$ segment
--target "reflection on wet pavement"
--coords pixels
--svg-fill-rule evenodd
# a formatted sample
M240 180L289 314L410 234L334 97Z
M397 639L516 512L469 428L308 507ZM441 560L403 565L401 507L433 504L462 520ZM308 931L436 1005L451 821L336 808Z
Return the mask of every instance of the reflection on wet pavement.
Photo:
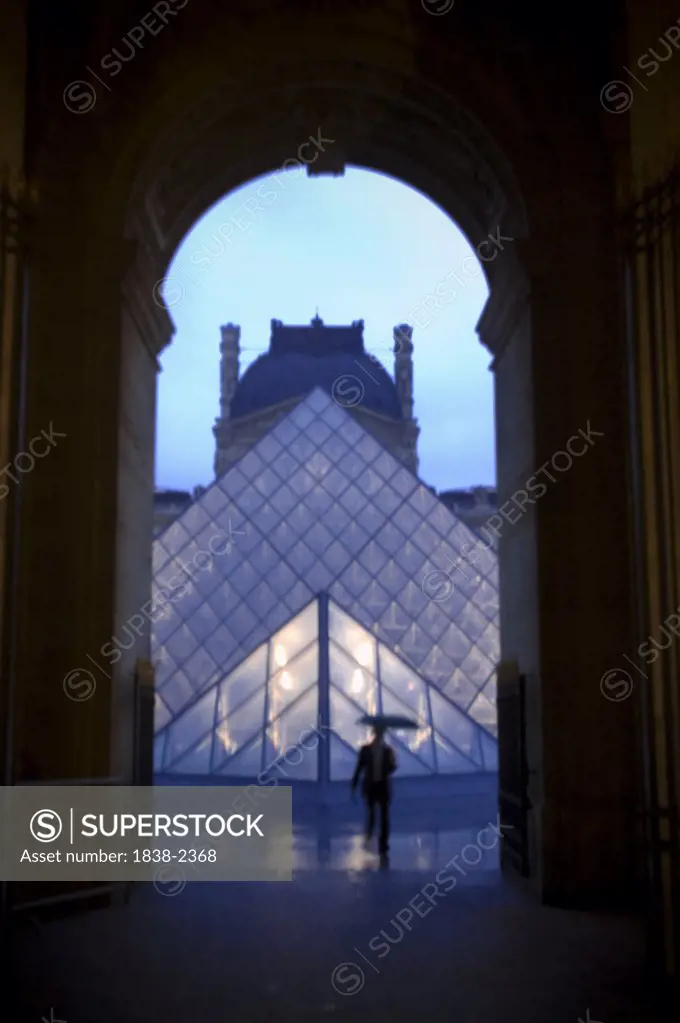
M389 868L403 871L419 871L436 872L457 855L463 872L470 877L478 872L499 874L499 843L493 834L482 836L482 843L492 847L483 851L478 842L480 827L443 831L423 831L416 833L393 833L390 842ZM366 848L362 832L358 830L351 833L331 834L321 828L295 828L293 840L293 872L324 869L350 872L380 870L381 864L375 840ZM491 878L485 877L486 884Z

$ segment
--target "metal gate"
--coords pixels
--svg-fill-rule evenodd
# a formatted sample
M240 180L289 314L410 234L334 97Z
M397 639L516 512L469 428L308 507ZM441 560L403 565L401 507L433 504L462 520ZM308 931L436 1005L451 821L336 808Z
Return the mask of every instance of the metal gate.
M644 191L622 221L627 322L631 445L630 479L633 510L638 642L660 635L661 626L680 606L680 167L663 181ZM649 666L649 679L638 690L644 772L645 804L642 815L643 845L649 896L651 950L656 966L671 976L680 976L680 839L677 796L680 789L680 637Z
M499 746L499 805L501 820L512 828L505 835L501 851L503 869L508 868L527 878L530 873L528 841L528 818L530 807L528 792L529 775L526 751L526 676L518 674L515 665L501 662L498 667L497 688L498 738Z

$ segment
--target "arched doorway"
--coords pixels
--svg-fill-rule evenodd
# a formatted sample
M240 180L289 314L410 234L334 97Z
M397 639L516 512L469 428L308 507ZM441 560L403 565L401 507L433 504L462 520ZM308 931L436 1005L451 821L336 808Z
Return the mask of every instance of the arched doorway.
M181 47L168 40L130 65L85 119L66 111L34 157L36 173L44 175L43 218L37 228L31 299L28 432L39 432L45 418L74 440L27 480L23 575L37 579L46 558L51 558L57 583L43 587L40 601L56 639L35 648L35 593L26 591L19 606L19 718L25 720L46 669L62 677L148 601L156 354L171 339L172 323L153 295L179 240L200 213L237 184L282 166L320 136L334 140L310 169L335 174L348 162L384 171L421 189L458 222L475 247L492 237L514 240L487 268L491 295L478 331L495 358L498 480L502 516L501 559L502 654L508 697L507 794L525 838L527 870L543 897L558 901L624 898L635 872L630 840L635 766L631 707L606 701L597 682L627 640L629 608L625 506L625 419L620 402L622 374L606 165L599 155L575 154L565 141L577 130L601 153L598 118L581 95L556 112L548 94L535 98L496 63L473 56L480 26L462 27L456 67L437 38L442 20L415 21L412 12L378 28L369 8L293 20L273 7L266 30L236 20L237 34L210 12L195 13ZM130 776L133 754L133 679L136 661L146 653L142 641L99 685L99 699L76 711L63 706L63 692L48 698L41 727L21 736L21 776ZM69 295L61 326L74 367L61 391L46 380L48 366L63 364L54 353L54 307ZM75 503L89 524L87 535L39 518L49 504L64 522ZM517 493L527 495L539 472L544 489L513 513ZM566 59L551 72L554 86L569 72ZM502 26L484 31L488 54ZM53 741L54 717L62 722L60 750Z

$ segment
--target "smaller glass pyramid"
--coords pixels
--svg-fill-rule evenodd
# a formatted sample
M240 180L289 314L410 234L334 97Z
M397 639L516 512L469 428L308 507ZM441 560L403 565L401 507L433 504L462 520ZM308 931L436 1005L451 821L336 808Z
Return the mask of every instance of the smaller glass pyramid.
M245 660L193 702L180 716L160 729L157 738L157 772L180 774L214 774L235 778L265 778L279 767L285 777L316 782L324 774L332 781L348 780L354 769L358 747L370 738L370 728L357 723L363 714L398 714L413 719L418 728L390 731L401 777L497 770L496 743L484 730L333 602L323 596L313 601Z

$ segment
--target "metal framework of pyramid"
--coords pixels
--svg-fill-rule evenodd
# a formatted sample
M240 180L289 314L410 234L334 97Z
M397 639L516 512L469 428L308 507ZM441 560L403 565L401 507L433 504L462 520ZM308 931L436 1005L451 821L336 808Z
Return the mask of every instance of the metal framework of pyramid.
M153 542L153 656L156 670L156 770L163 773L256 776L300 741L304 729L326 728L330 779L346 777L355 747L365 733L354 724L370 698L387 713L394 707L418 720L419 729L398 736L401 774L494 770L496 752L495 669L499 654L497 557L420 482L321 389L316 389L284 417ZM297 776L315 778L323 767L318 757L304 756Z

